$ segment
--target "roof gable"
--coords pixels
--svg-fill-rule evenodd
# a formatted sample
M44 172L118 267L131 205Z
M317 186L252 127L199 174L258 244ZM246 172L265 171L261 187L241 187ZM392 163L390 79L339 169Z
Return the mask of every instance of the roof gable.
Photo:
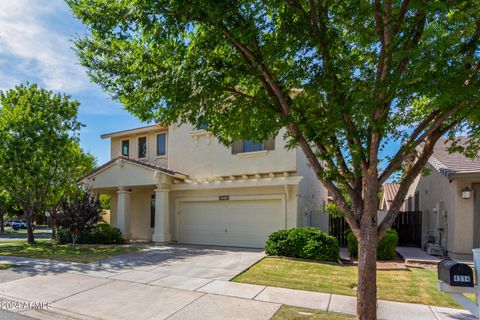
M111 160L93 171L81 179L81 182L89 185L93 188L108 188L120 186L153 185L157 184L158 180L158 175L161 174L175 178L184 180L189 176L154 164L121 156Z

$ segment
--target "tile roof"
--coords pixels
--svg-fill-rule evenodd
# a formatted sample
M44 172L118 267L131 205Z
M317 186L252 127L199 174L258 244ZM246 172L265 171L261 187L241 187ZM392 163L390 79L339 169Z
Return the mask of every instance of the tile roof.
M108 167L120 159L124 161L139 165L148 168L159 171L168 175L178 177L178 175L184 176L186 178L189 176L186 174L169 169L150 162L142 161L123 156L119 156L114 158L102 165L97 168L80 179L78 180L80 181L95 174L103 169Z
M140 127L124 130L108 133L102 134L101 137L103 139L121 136L129 135L135 133L142 133L150 131L153 129L157 129L166 128L161 126L163 125L157 123L156 124L148 125Z
M460 153L449 153L448 150L452 142L442 138L437 143L434 148L433 155L430 157L429 162L436 169L447 177L453 174L457 174L480 173L480 156L475 159L471 159ZM458 137L461 143L466 144L467 138L465 137Z
M383 199L388 202L392 202L394 199L398 191L399 187L399 183L384 183L383 186Z

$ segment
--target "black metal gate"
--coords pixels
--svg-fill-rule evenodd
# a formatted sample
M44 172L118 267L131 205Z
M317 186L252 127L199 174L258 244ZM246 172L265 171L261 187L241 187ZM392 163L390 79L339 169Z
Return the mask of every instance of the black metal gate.
M396 230L399 236L399 246L421 247L422 237L422 211L404 211L399 213L392 227L392 228Z
M347 247L346 231L351 228L349 227L347 222L346 221L343 217L334 217L330 216L329 223L329 234L335 236L337 239L339 243L340 247Z
M392 229L396 230L399 236L399 241L398 246L421 247L422 217L422 211L404 211L399 213L392 227ZM347 223L343 217L330 217L329 222L329 233L337 238L341 247L347 247L346 233L349 228Z

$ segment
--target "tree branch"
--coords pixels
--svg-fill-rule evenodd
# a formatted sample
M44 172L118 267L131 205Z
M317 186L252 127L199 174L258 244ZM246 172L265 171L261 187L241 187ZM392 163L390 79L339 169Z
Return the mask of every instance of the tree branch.
M353 230L354 229L359 229L359 223L358 221L352 212L343 194L333 182L330 178L325 177L325 172L310 146L306 140L301 133L300 129L294 123L290 123L288 127L289 132L294 136L300 147L305 154L309 163L317 176L323 183L334 199L335 202L345 215L345 218Z
M419 144L423 142L426 138L432 134L450 117L460 110L464 106L464 102L461 102L458 106L454 107L444 114L440 114L440 110L435 110L420 123L408 139L395 155L387 167L379 177L379 183L382 184L388 179L393 172L400 168L403 162ZM427 129L426 128L433 120L433 124Z
M439 127L434 131L430 135L426 140L421 154L418 156L417 160L411 168L406 173L400 184L398 191L385 218L380 224L378 228L378 236L380 240L385 233L393 224L403 203L411 185L416 177L418 176L427 163L433 153L435 145L442 136L444 134L456 126L462 119L455 119L451 123L444 127Z
M379 183L382 184L389 178L392 173L398 169L406 158L411 152L421 141L417 141L417 144L413 144L417 138L435 118L440 112L437 108L429 114L414 130L405 143L401 146L397 152L391 160L389 164L382 173L379 178Z

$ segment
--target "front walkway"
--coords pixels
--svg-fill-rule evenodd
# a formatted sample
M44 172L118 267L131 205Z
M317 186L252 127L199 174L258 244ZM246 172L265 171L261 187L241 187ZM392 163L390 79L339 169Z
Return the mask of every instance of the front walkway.
M26 266L13 269L8 272L28 272L23 277L0 284L0 300L27 301L39 303L47 303L48 308L43 310L20 309L16 311L23 315L41 319L58 319L59 315L72 319L128 320L171 319L244 319L260 320L270 319L282 304L350 314L355 314L356 301L354 297L343 296L230 282L228 280L263 257L263 253L254 250L192 246L168 246L151 248L143 252L125 255L105 261L101 265L95 264L84 265L63 263L61 268L48 269L45 262L35 275L35 268ZM379 301L379 319L404 320L419 319L424 320L473 319L466 311L461 310L385 301ZM17 259L16 264L28 263Z
M420 263L433 264L437 264L441 261L440 257L430 255L420 248L414 247L397 247L397 252L405 261L405 263Z

